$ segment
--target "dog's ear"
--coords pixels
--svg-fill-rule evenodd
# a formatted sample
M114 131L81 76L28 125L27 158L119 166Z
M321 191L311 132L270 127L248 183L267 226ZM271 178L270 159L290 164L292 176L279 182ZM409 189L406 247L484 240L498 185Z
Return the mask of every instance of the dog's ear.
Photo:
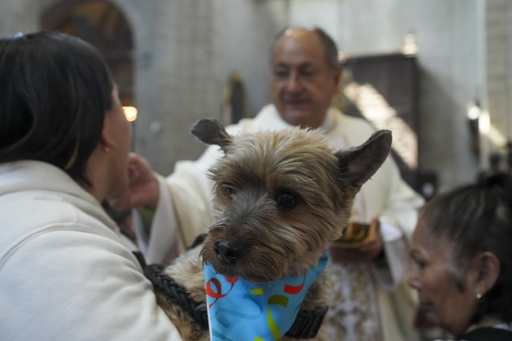
M225 152L225 148L232 143L232 138L226 131L223 125L215 119L208 119L202 119L198 121L193 125L191 129L191 133L195 136L201 141L206 144L212 144L219 145Z
M391 131L387 130L379 130L373 134L366 142L358 147L346 150L339 150L336 154L340 168L344 178L352 185L358 189L376 172L389 155L392 141Z

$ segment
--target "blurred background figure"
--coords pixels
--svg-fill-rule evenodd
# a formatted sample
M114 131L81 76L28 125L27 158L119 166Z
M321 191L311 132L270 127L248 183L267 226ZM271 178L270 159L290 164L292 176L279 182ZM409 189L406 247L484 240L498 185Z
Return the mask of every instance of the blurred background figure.
M349 115L363 116L379 129L386 128L395 132L394 157L405 181L428 199L438 191L472 180L477 173L494 168L509 171L511 158L507 156L512 134L511 122L507 108L512 105L512 98L507 91L512 72L507 65L512 39L508 19L512 13L512 3L506 2L470 0L464 2L436 0L421 2L393 0L362 7L359 0L299 1L265 1L239 0L233 12L224 9L233 5L227 0L200 3L177 0L139 4L139 0L113 1L91 0L72 1L3 0L0 4L0 32L3 36L40 28L65 32L80 37L99 49L113 72L123 104L138 109L138 118L134 124L133 149L146 158L158 173L170 174L177 160L198 158L204 148L187 132L194 122L208 115L223 121L224 86L234 70L244 82L248 116L252 117L272 98L268 86L270 76L267 72L269 42L278 30L286 26L319 26L332 36L340 49L339 56L347 77L341 91L345 97L343 112ZM454 13L454 18L445 17L441 13Z

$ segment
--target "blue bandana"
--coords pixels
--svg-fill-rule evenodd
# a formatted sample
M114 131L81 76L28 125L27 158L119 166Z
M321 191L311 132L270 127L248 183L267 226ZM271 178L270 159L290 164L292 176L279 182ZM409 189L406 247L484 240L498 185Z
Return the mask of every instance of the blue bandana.
M206 293L211 341L237 341L242 339L249 341L268 341L280 339L291 327L299 311L302 302L309 288L325 268L328 260L328 254L324 252L319 261L317 267L312 267L304 274L291 276L271 283L254 283L241 278L223 276L216 273L211 264L205 264L204 268Z

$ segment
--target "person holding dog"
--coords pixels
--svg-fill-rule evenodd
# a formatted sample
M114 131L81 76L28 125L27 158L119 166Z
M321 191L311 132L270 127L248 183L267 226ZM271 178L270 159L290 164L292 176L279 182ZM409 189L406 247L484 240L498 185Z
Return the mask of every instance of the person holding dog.
M101 206L105 199L118 195L128 186L129 176L127 172L131 142L131 125L126 119L115 85L106 64L97 50L83 40L63 33L39 32L0 39L0 322L0 340L156 340L181 341L179 326L175 326L158 304L152 283L144 276L143 263L133 252L135 245L119 231L118 227ZM310 272L314 282L316 273ZM285 332L289 329L278 325Z
M432 199L421 209L418 223L412 238L410 253L413 265L408 274L408 284L419 293L419 322L442 328L458 340L475 341L482 340L512 340L512 295L510 291L512 284L512 255L510 247L512 243L512 177L504 172L484 176L475 183L455 188Z
M151 283L145 278L138 260L132 253L135 246L122 236L118 228L101 206L102 201L122 191L128 183L127 167L131 142L131 127L120 104L117 89L101 56L91 45L77 38L60 33L41 32L21 35L0 39L0 175L0 340L181 340L177 330L157 304Z
M362 188L355 200L353 220L380 226L375 238L359 247L333 247L331 251L333 262L329 271L335 287L327 320L329 336L332 340L362 341L379 340L391 341L414 340L418 337L411 320L414 303L404 282L407 264L407 245L417 220L417 210L425 201L401 179L399 169L389 156L381 168ZM242 119L238 124L227 127L227 131L233 134L266 130L278 130L298 126L302 128L317 128L324 132L333 148L338 150L362 144L375 130L365 120L346 116L330 104L337 93L341 74L337 48L332 38L319 28L296 27L285 29L277 35L272 45L270 60L272 71L272 104L267 105L252 119ZM139 155L133 155L130 166L132 177L130 185L124 194L110 201L115 208L144 206L156 210L150 232L138 227L141 243L148 246L151 262L168 262L170 250L182 250L193 241L196 235L205 231L212 221L211 194L211 182L205 175L208 169L221 154L218 148L210 146L197 161L178 161L172 174L166 178L152 172L148 164ZM174 235L174 239L162 238L161 235Z

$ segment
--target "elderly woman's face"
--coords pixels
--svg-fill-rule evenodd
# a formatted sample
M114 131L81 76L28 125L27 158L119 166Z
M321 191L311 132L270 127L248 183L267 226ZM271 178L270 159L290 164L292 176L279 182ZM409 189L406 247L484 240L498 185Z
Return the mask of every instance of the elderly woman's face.
M451 243L428 236L426 232L427 227L419 227L415 230L410 247L410 255L412 259L412 265L408 275L408 284L418 292L420 308L424 314L424 318L430 323L440 327L455 335L459 335L465 331L470 324L470 320L476 306L474 275L473 271L465 272L462 279L465 286L462 290L457 286L454 273L455 265L452 259L452 247Z

